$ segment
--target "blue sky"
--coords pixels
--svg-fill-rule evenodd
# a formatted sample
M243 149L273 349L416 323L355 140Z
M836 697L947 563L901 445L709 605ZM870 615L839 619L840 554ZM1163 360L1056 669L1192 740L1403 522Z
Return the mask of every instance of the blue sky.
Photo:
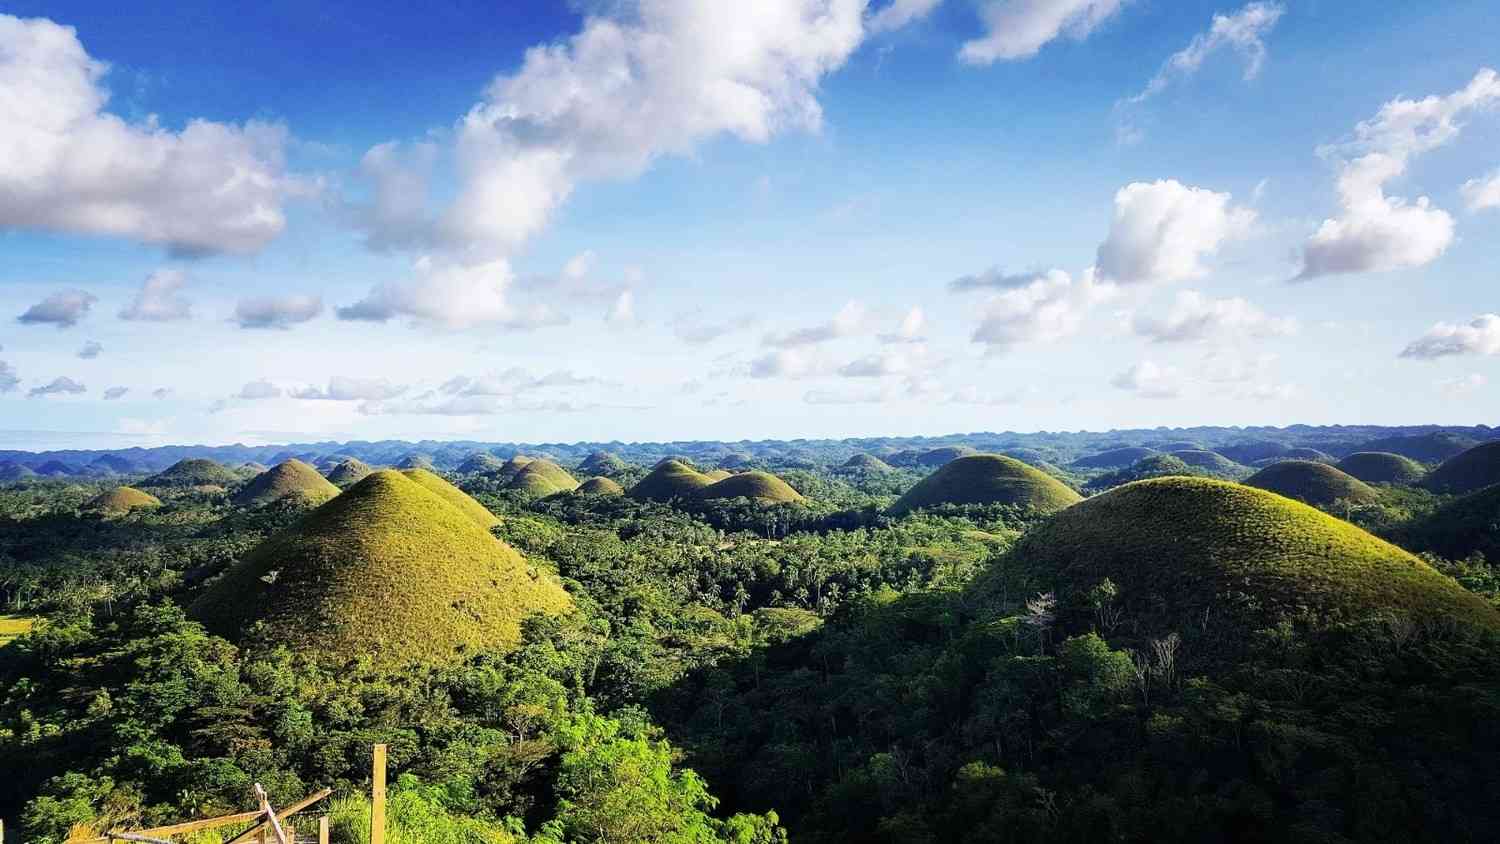
M1175 3L1111 0L768 0L755 4L660 0L494 8L492 4L203 4L195 10L56 1L0 4L0 448L428 436L534 441L831 436L1216 424L1492 422L1499 407L1500 308L1494 297L1500 242L1500 26L1487 4Z

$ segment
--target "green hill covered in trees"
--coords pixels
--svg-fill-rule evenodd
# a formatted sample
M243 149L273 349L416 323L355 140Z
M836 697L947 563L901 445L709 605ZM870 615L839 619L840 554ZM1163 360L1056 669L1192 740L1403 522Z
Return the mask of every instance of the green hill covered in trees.
M1461 494L1477 490L1500 482L1500 440L1476 446L1451 457L1429 473L1423 483L1428 488L1439 493Z
M189 458L177 462L166 469L142 481L140 486L165 488L182 487L215 486L227 487L239 483L240 477L227 468L211 460L200 458Z

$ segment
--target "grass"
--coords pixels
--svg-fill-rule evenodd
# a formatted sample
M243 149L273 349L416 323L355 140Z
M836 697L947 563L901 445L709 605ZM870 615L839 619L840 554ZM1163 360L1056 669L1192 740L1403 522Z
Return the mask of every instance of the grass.
M1311 461L1289 460L1269 465L1247 479L1245 484L1312 505L1330 505L1339 500L1358 504L1377 503L1380 498L1379 493L1363 482L1330 465Z
M465 459L457 468L458 472L466 474L486 474L497 473L504 469L505 463L497 457L487 452L476 452Z
M659 463L651 472L630 488L627 495L632 498L643 500L666 501L676 498L685 498L694 497L699 491L712 483L694 468L678 460L666 459Z
M230 486L242 480L238 474L214 461L201 458L192 458L179 461L161 472L145 480L141 485L151 487Z
M978 454L977 450L968 446L946 446L928 450L916 456L915 465L932 468L940 467L959 458Z
M1075 468L1090 469L1115 469L1127 467L1136 463L1145 458L1158 454L1157 450L1145 447L1125 447L1110 450L1086 456L1074 461L1071 466Z
M1066 606L1106 578L1112 579L1135 616L1167 629L1185 629L1233 606L1251 609L1266 624L1307 614L1323 619L1360 618L1379 612L1405 613L1414 619L1450 618L1500 631L1500 611L1410 554L1356 527L1306 505L1247 486L1204 478L1167 478L1136 482L1090 499L1058 514L1023 537L997 568L1025 575L1037 591L1056 590L1059 603Z
M1423 485L1434 492L1461 494L1471 492L1500 482L1500 440L1471 448L1447 459L1427 476Z
M851 457L842 464L842 468L872 473L888 473L894 471L893 467L874 455L862 453Z
M1332 464L1337 461L1333 456L1317 449L1302 447L1292 447L1277 455L1257 462L1261 465L1268 465L1272 462L1281 461L1296 460Z
M507 486L534 497L544 497L576 489L578 482L565 470L551 460L539 459L527 463L516 473Z
M486 530L499 524L499 519L480 503L455 486L431 471L424 469L408 469L400 471L402 475L430 491L470 518L476 524Z
M85 509L105 514L114 515L126 513L138 508L153 508L162 506L161 500L154 495L129 486L118 486L92 499L85 505Z
M370 474L374 471L373 467L363 461L356 458L349 458L339 463L330 470L327 476L328 481L341 488L351 486Z
M1214 451L1201 449L1185 449L1170 452L1171 456L1176 458L1190 467L1208 472L1217 476L1229 478L1240 476L1247 472L1245 468L1226 457Z
M516 475L528 464L533 461L534 458L518 454L508 459L502 466L498 473L501 478L508 481Z
M436 467L431 456L424 453L411 453L402 458L395 466L395 468L404 470L409 469L422 469L431 471Z
M715 468L703 473L710 481L716 483L727 478L731 477L733 473L726 469L722 468Z
M378 665L393 667L413 661L450 663L478 650L504 650L518 642L520 623L531 612L561 612L571 605L570 598L550 576L529 566L518 552L496 539L471 516L406 473L379 470L303 518L296 526L264 542L192 603L190 611L212 631L253 645L286 646L294 651L341 660L368 654Z
M698 498L706 499L746 498L765 503L778 503L799 502L804 500L803 496L777 476L764 472L753 471L740 474L730 475L709 485L698 492Z
M604 477L594 477L586 480L573 491L579 494L606 495L624 495L624 489L614 480Z
M412 789L399 784L389 791L386 808L385 841L389 844L511 844L517 840L499 825L451 812L433 795L424 793L425 789ZM333 799L329 805L330 844L367 844L370 840L371 812L369 800L362 793Z
M276 502L291 501L308 506L317 506L338 495L341 490L324 477L312 466L300 460L289 459L258 475L233 497L233 503L243 507L260 507Z
M37 621L36 617L14 614L0 614L0 647L7 645L15 639L31 631L34 627Z
M1342 471L1366 483L1412 484L1422 479L1426 472L1425 468L1419 463L1406 457L1388 452L1358 452L1350 455L1334 464Z
M587 456L580 464L578 468L580 472L589 475L610 475L621 471L627 468L628 464L618 456L610 452L602 451L595 451Z
M890 512L897 516L920 508L946 504L1009 504L1037 512L1048 513L1063 509L1080 500L1080 496L1058 480L1018 460L1000 455L973 455L952 461L918 483L891 506Z
M1426 434L1388 437L1364 443L1360 450L1391 452L1425 463L1434 463L1446 460L1478 445L1478 441L1463 435L1440 431Z
M1202 474L1177 457L1165 454L1154 454L1139 461L1126 468L1102 475L1090 481L1087 488L1092 491L1102 491L1140 480L1151 478L1169 476L1188 476Z

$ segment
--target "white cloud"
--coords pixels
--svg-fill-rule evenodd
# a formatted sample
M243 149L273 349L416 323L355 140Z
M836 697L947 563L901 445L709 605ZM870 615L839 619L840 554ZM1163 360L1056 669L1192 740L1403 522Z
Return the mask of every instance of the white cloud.
M1470 179L1464 183L1461 189L1468 210L1473 211L1500 208L1500 168L1481 178Z
M1466 324L1439 322L1421 337L1408 344L1399 355L1404 358L1427 359L1463 355L1500 355L1500 314L1485 313Z
M82 290L70 289L52 294L29 308L16 319L20 324L53 325L61 329L74 326L87 315L93 304L97 301L97 297Z
M80 359L95 359L99 357L103 350L103 346L99 342L90 340L86 342L77 354Z
M57 377L47 384L34 387L28 391L28 397L32 398L70 394L80 394L86 391L86 386L67 377Z
M678 314L673 320L671 324L674 335L681 341L694 345L704 345L727 335L753 326L755 321L751 316L745 316L716 322L706 321L705 312L699 311Z
M6 393L14 391L20 383L20 379L14 367L9 363L5 361L0 361L0 393Z
M512 397L534 389L580 387L606 384L605 379L589 376L581 376L567 370L556 370L542 376L533 376L527 371L518 367L513 367L502 372L481 376L456 376L443 383L438 389L439 393L452 396Z
M833 368L828 361L820 357L812 350L805 348L789 348L771 352L751 361L745 371L750 377L759 379L774 378L796 378L827 374Z
M174 389L167 387L161 387L152 391L152 396L158 400L164 400L170 398L174 393Z
M1252 2L1233 14L1216 13L1208 30L1195 36L1188 46L1170 57L1142 91L1127 102L1137 104L1161 92L1176 78L1187 78L1195 74L1209 56L1222 49L1229 48L1240 54L1245 61L1244 80L1252 80L1259 74L1266 56L1265 38L1275 26L1287 9L1280 2Z
M922 307L912 307L903 317L895 333L880 334L879 338L881 342L889 344L900 344L925 342L926 317Z
M632 290L627 289L620 292L611 305L605 316L605 321L611 325L620 326L633 324L636 320L634 300L634 294Z
M307 400L352 401L376 401L394 398L406 392L408 388L402 385L394 385L382 379L371 379L342 376L334 376L329 379L327 389L311 385L290 391L291 398Z
M1438 389L1445 395L1455 398L1473 394L1487 385L1488 381L1484 375L1477 373L1471 373L1463 376L1457 376L1436 382Z
M973 341L986 344L992 351L1003 352L1021 344L1054 342L1073 335L1078 329L1085 314L1096 304L1108 298L1114 292L1110 286L1097 283L1091 267L1075 279L1066 271L1055 269L1036 276L1029 283L993 295L984 307L980 322L972 336Z
M1034 55L1046 44L1061 36L1082 41L1099 26L1117 13L1125 4L1124 0L984 0L979 10L986 30L984 37L963 43L959 58L967 64L987 65L999 60L1025 59Z
M1296 319L1272 317L1243 298L1213 299L1193 290L1179 291L1170 309L1162 316L1138 311L1132 322L1134 333L1158 343L1208 341L1285 336L1296 332L1298 325Z
M433 244L429 220L429 188L432 172L439 153L438 145L428 142L404 144L392 141L376 145L363 155L356 171L358 179L369 186L369 194L365 202L344 202L341 209L351 225L364 233L366 246L375 251L414 248L431 248Z
M160 125L154 116L134 125L104 111L110 95L102 83L109 66L89 56L73 29L46 20L0 17L0 175L0 228L38 229L131 238L165 246L176 253L252 252L260 249L284 230L283 200L309 189L284 173L285 128L257 121L237 125L194 119L177 132Z
M129 388L121 386L115 386L106 389L103 394L103 399L112 401L120 399L129 392Z
M125 320L161 322L188 319L191 315L191 302L178 294L188 279L182 271L174 269L161 269L150 274L143 283L142 288L132 303L119 313L120 318Z
M1412 158L1451 142L1462 131L1461 119L1471 112L1500 103L1500 75L1485 67L1464 88L1443 96L1429 96L1421 100L1395 99L1385 103L1375 117L1357 125L1351 143L1320 149L1320 154L1340 159L1338 187L1340 214L1324 221L1305 244L1299 281L1337 273L1377 272L1420 267L1438 258L1454 239L1454 220L1446 211L1432 206L1424 195L1413 201L1385 195L1386 183L1404 174Z
M240 300L236 305L233 320L240 328L255 329L267 328L286 330L294 325L310 321L322 313L324 307L321 297L308 295L290 295L282 297L263 297Z
M891 0L893 1L868 17L866 27L870 33L882 33L902 28L913 21L927 17L943 0Z
M1216 253L1224 243L1248 235L1257 216L1252 209L1231 205L1232 195L1182 184L1174 179L1152 182L1134 182L1120 189L1114 197L1114 211L1109 234L1097 251L1097 266L1101 280L1125 284L1146 283L1167 283L1200 278L1209 271L1202 261Z
M660 157L690 155L701 142L725 135L759 144L788 129L819 130L822 112L815 95L822 77L841 66L862 40L865 0L758 0L752 3L655 0L647 3L595 5L576 35L529 49L518 71L493 79L484 96L452 130L459 191L449 206L431 213L415 211L416 202L402 198L387 204L411 234L401 239L389 234L389 215L378 200L366 209L366 230L386 232L385 240L428 244L480 260L508 254L543 228L581 182L635 177ZM387 196L417 192L387 190ZM387 183L401 183L385 172Z
M813 326L780 334L769 334L763 339L766 346L786 349L819 344L829 341L853 335L863 328L866 320L866 309L859 301L849 301L835 315L830 321Z
M1182 384L1180 375L1175 368L1161 366L1147 359L1138 363L1111 378L1111 384L1120 389L1132 392L1144 398L1157 399L1175 398L1182 393Z
M951 291L960 292L991 289L1013 289L1026 286L1036 279L1039 273L1035 272L1017 273L1008 273L997 267L992 267L979 273L962 276L948 283Z
M263 379L246 383L236 395L237 398L248 400L262 400L280 398L283 394L283 389L270 382Z
M837 374L852 378L875 378L898 375L906 375L911 373L922 365L921 355L910 353L905 350L883 352L862 357L839 368Z
M895 394L888 389L882 388L851 391L811 390L803 394L804 403L816 405L847 405L884 403L894 398Z
M1250 358L1237 353L1220 351L1209 354L1204 358L1201 372L1203 380L1215 384L1244 384L1264 380L1269 376L1271 367L1277 359L1274 354L1261 354Z
M454 330L487 324L516 329L527 329L566 321L563 317L543 306L526 309L512 307L506 293L514 278L509 264L504 258L472 265L424 257L415 262L413 279L377 285L365 298L352 305L336 308L338 319L345 320L384 322L394 318L407 317L415 324L427 324Z

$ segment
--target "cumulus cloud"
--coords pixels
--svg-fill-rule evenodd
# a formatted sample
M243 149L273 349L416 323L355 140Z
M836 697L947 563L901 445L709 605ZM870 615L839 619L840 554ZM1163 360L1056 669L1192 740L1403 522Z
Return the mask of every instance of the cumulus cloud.
M1171 56L1141 92L1127 101L1132 104L1138 104L1166 89L1174 79L1191 77L1198 71L1206 59L1218 51L1228 48L1240 54L1245 64L1244 79L1248 81L1258 76L1267 55L1264 40L1287 10L1280 2L1252 2L1233 14L1216 13L1208 30L1195 36L1187 47Z
M903 317L895 332L878 335L881 343L894 344L920 343L925 342L926 317L922 307L912 307Z
M1163 314L1137 313L1132 322L1134 333L1158 343L1208 341L1285 336L1296 332L1299 323L1293 318L1272 317L1243 298L1213 299L1191 289L1178 293L1171 307Z
M1332 274L1387 271L1422 267L1441 256L1454 237L1454 218L1422 196L1413 201L1385 194L1386 183L1404 174L1413 158L1451 142L1462 131L1462 119L1474 111L1500 104L1500 75L1485 67L1462 89L1443 96L1434 95L1418 100L1398 98L1385 103L1375 117L1356 125L1352 142L1319 150L1320 154L1339 160L1337 190L1340 209L1338 216L1325 219L1303 247L1303 265L1295 280L1305 280Z
M160 269L148 275L134 300L118 314L122 320L163 322L188 319L191 315L191 302L179 294L188 279L182 271L174 269Z
M47 384L34 387L28 391L28 397L33 398L57 395L69 395L85 393L86 389L84 385L67 377L57 377Z
M20 379L14 367L9 363L5 361L0 361L0 393L6 393L14 391L20 383Z
M95 359L99 357L103 350L102 344L92 340L86 342L77 354L80 359Z
M421 168L379 156L377 171L385 181L366 208L365 227L375 242L408 242L480 259L508 254L539 231L581 182L634 177L663 156L690 155L700 143L725 135L759 144L788 129L819 130L822 116L815 92L823 76L843 65L864 37L865 0L761 0L751 3L660 2L596 5L572 37L531 48L515 73L497 77L452 131L458 193L446 207L427 210L427 193L417 182L393 175L393 167ZM400 237L389 232L392 225L406 233Z
M1088 37L1095 29L1118 13L1125 4L1123 0L984 0L979 10L986 32L982 37L963 43L959 56L964 63L985 66L999 60L1017 60L1031 57L1049 42L1063 36L1080 41Z
M122 386L115 386L106 389L103 393L103 399L112 401L120 399L129 392L129 388Z
M395 385L383 379L371 379L343 376L334 376L329 379L326 389L313 385L294 389L289 393L292 398L306 400L349 401L378 401L394 398L406 392L408 388L403 385Z
M407 281L378 284L365 298L351 305L337 308L336 313L340 320L385 322L394 318L407 318L414 324L424 324L454 330L486 325L522 330L566 322L565 318L547 307L517 308L510 303L506 292L514 279L508 260L500 259L472 264L435 259L425 256L415 261L413 277Z
M1116 193L1109 235L1097 249L1097 267L1101 280L1125 284L1167 283L1200 278L1208 272L1203 260L1216 254L1224 243L1248 235L1257 216L1252 209L1231 205L1232 195L1183 184L1171 179L1127 184Z
M18 323L36 325L53 325L61 329L74 326L88 314L97 297L82 290L68 289L50 295L37 304L31 306L17 318Z
M1481 178L1470 179L1464 183L1461 189L1468 210L1473 211L1500 208L1500 168Z
M1433 359L1450 356L1469 355L1500 355L1500 315L1486 312L1466 324L1439 322L1421 337L1408 344L1399 355L1404 358L1421 359Z
M837 373L845 377L858 378L876 378L897 375L908 375L921 365L920 356L902 351L876 353L860 358L839 368Z
M606 323L616 326L630 325L636 321L633 291L626 289L619 293L606 313L604 318Z
M816 354L814 350L806 348L789 348L771 352L751 361L745 371L750 377L759 379L778 378L799 378L830 373L833 368L830 362Z
M869 15L865 24L870 33L882 33L902 28L913 21L927 17L943 0L893 0L889 4Z
M236 395L236 398L247 400L263 400L279 398L283 395L283 390L276 385L266 380L263 379L246 383Z
M194 119L177 132L159 124L154 116L134 125L104 111L110 95L103 82L109 66L87 54L74 29L45 20L0 15L0 127L0 196L0 228L36 229L130 238L164 246L176 253L256 252L285 228L283 201L309 188L284 172L285 128L255 120L239 125Z
M1097 282L1091 267L1076 278L1058 268L1035 276L1026 284L993 295L983 308L980 322L972 336L973 341L986 344L992 352L1004 352L1021 344L1054 342L1072 335L1077 331L1085 314L1096 304L1113 294L1112 287Z
M1182 391L1181 376L1175 368L1161 366L1151 361L1142 361L1119 373L1111 379L1111 384L1120 389L1132 392L1141 397L1153 399L1166 399L1178 397Z
M863 328L866 318L865 306L856 301L849 301L835 315L832 319L824 323L780 334L769 334L763 339L766 346L785 349L814 345L853 335Z
M288 329L294 325L310 321L322 313L324 305L321 297L308 295L292 295L283 297L264 297L239 300L232 319L240 328L255 329Z

